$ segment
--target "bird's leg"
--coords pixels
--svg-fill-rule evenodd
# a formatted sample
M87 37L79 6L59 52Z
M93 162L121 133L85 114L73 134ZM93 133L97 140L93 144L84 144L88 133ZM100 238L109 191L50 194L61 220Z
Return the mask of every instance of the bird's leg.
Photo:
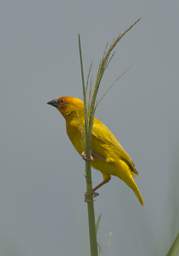
M105 184L109 182L111 178L109 175L103 175L103 179L104 178L102 182L101 182L96 186L92 189L92 195L94 199L96 197L100 194L96 192L96 190L103 186ZM85 202L89 201L91 197L91 194L87 193L85 193Z
M81 154L82 158L86 161L93 161L94 159L93 155L91 153L90 158L85 155L87 154L83 151Z
M96 193L96 189L97 190L104 185L109 182L110 178L110 176L105 176L103 181L101 182L93 188L93 193ZM99 194L98 193L98 195L99 195Z

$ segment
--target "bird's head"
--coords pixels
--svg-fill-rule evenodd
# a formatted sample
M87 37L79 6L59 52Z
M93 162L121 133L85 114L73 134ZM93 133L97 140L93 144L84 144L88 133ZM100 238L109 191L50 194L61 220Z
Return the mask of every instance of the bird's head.
M51 105L59 110L62 115L66 118L67 117L73 112L74 112L78 111L83 110L83 101L81 99L69 96L61 96L63 97L59 97L48 102L46 103L50 105Z

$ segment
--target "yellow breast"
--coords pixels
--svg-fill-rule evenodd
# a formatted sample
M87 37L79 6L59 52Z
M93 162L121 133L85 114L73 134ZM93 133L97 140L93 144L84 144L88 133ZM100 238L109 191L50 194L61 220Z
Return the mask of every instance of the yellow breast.
M82 124L80 124L79 120L70 120L66 122L66 127L68 136L70 139L73 145L77 151L81 154L83 151L84 153L84 130L82 126Z

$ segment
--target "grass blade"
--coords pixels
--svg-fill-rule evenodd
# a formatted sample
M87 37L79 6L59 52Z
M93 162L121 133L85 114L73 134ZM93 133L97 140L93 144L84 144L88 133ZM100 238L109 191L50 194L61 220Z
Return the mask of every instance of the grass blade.
M178 256L179 254L179 234L178 234L169 251L167 255L168 256Z

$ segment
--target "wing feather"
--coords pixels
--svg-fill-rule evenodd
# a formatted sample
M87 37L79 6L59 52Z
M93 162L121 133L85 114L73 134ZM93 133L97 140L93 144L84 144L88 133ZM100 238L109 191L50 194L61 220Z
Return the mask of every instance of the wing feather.
M92 132L92 147L94 147L96 152L97 153L101 155L110 161L114 161L116 157L126 162L130 168L133 173L138 174L134 163L130 156L125 150L116 137L112 132L106 125L96 118L94 120Z

